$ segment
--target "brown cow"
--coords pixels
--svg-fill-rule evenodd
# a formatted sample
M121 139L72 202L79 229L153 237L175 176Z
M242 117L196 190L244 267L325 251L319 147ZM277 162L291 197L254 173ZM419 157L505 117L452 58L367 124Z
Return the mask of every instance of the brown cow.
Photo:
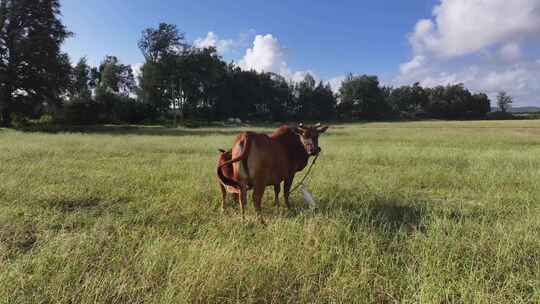
M225 185L219 180L219 184L222 196L221 206L221 210L224 211L226 202L227 193L231 193L236 203L239 203L240 193L240 189L232 186ZM220 154L218 159L217 166L218 168L226 162L232 159L232 155L231 150L226 151L222 149L219 149ZM233 168L233 164L228 164L222 167L222 172L225 177L232 179L234 179ZM276 198L276 202L278 202L279 187L277 193L275 194ZM248 190L252 188L249 185Z
M256 211L262 222L261 201L266 187L273 184L276 196L275 203L279 205L280 184L284 181L284 197L286 206L290 209L289 198L289 193L295 174L306 167L309 156L314 156L319 154L321 150L318 145L318 137L327 130L328 126L323 127L319 124L312 126L305 126L301 124L297 127L282 126L269 135L251 132L243 132L236 138L231 151L232 159L218 165L217 174L222 186L240 194L240 206L243 219L244 211L247 201L247 190L253 188L253 200ZM232 175L229 167L232 163Z

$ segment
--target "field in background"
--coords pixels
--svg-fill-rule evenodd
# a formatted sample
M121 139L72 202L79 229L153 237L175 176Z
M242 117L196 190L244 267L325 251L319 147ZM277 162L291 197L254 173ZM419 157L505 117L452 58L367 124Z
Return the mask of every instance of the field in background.
M219 193L214 174L218 148L228 148L240 129L224 128L177 129L151 128L99 128L83 133L25 133L0 128L0 303L180 303L185 302L252 303L316 302L405 303L523 303L540 302L540 121L372 123L335 126L319 139L323 152L307 185L320 206L314 210L304 208L299 193L292 195L294 210L290 212L273 207L273 191L268 187L263 205L267 228L257 224L250 197L247 220L243 223L234 205L223 215L219 210Z

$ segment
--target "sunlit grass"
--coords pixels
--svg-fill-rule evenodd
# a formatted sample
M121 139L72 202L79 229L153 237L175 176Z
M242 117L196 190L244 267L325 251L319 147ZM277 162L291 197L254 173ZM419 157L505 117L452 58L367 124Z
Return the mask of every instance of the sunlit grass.
M219 212L219 193L214 174L218 148L229 148L239 129L215 128L186 129L105 127L82 133L24 133L0 128L0 303L171 303L194 302L234 303L333 302L380 303L529 303L540 301L540 121L481 121L477 122L430 122L354 124L333 126L320 140L323 153L306 185L317 201L318 209L303 208L300 194L293 194L294 211L278 210L273 206L273 190L268 188L263 207L268 226L258 225L250 199L247 219L243 223L231 199L227 212Z

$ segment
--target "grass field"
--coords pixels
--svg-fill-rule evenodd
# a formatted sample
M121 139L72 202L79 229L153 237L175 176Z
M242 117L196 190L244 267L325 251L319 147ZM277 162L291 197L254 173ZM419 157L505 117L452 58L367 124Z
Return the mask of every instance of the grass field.
M239 129L226 128L170 129L155 127L101 127L78 133L47 133L0 130L0 303L338 303L540 303L540 121L372 123L334 126L319 139L323 152L307 185L319 204L317 209L304 208L299 192L292 195L293 211L273 207L273 190L268 188L263 205L267 227L258 224L250 199L247 219L243 223L234 204L223 214L219 210L220 197L214 173L217 149L229 147Z

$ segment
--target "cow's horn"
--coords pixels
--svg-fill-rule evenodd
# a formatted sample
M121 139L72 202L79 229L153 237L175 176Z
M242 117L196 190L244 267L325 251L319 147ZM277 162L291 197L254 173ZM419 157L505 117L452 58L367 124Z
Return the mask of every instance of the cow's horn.
M316 124L315 127L318 127L316 128L321 127L321 123L320 122Z

